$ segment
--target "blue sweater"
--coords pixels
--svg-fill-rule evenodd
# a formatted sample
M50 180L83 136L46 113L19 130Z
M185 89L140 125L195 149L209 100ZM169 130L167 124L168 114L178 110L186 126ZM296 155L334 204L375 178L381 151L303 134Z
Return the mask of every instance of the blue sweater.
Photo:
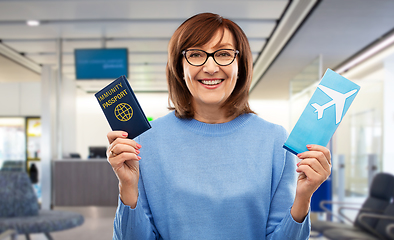
M146 132L136 139L142 146L141 150L139 192L139 198L135 209L125 206L120 200L114 222L114 232L113 239L134 239L138 240L153 239L217 240L224 239L248 240L253 239L308 239L310 230L309 214L302 223L295 222L290 213L296 189L296 164L294 156L281 148L287 137L287 133L283 127L268 122L253 114L244 114L229 122L220 124L206 124L193 119L189 120L176 118L173 112L152 122L152 129Z

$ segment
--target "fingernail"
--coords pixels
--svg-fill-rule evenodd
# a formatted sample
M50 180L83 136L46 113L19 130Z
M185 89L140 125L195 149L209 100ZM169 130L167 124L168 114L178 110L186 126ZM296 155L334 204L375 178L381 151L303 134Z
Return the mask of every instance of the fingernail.
M297 165L298 168L301 162L298 162Z
M296 157L301 158L302 154L300 153L296 155L298 156Z
M123 132L122 135L122 136L127 137L128 135L128 133L127 132Z
M142 146L141 145L137 143L136 145L139 150Z
M309 149L312 148L312 145L307 145L305 146Z
M141 152L138 150L136 150L136 154L139 154Z
M138 160L141 160L141 157L139 156L137 156Z

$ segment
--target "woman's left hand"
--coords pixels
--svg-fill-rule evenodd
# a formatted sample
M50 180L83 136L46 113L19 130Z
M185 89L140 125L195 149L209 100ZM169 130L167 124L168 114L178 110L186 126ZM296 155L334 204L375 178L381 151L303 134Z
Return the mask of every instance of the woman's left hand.
M318 145L307 145L308 151L298 154L297 157L302 160L297 164L298 168L297 167L296 171L301 174L298 177L295 199L291 210L291 214L294 220L298 222L303 222L309 210L309 206L311 198L313 194L318 188L329 176L331 172L331 155L329 150L325 147Z
M307 145L308 151L298 154L297 157L302 160L297 164L298 168L295 170L300 174L297 183L296 196L311 197L312 195L325 180L330 176L331 170L331 155L329 150L325 147L318 145Z

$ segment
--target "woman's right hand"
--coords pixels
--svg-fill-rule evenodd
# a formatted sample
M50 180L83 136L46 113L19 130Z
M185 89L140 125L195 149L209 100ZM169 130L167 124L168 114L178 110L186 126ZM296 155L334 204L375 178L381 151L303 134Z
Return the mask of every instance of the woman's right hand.
M129 206L135 208L137 203L138 197L139 164L140 157L138 156L141 146L133 140L127 138L127 132L121 131L112 131L107 134L108 140L110 144L107 151L107 160L111 165L119 181L119 189L120 197L123 203L124 204Z

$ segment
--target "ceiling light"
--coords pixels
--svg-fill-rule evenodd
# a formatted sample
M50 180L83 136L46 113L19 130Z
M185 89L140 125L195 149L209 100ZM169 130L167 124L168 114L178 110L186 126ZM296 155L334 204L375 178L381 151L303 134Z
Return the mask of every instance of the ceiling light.
M36 26L40 25L40 21L36 20L28 20L27 23L28 26Z
M391 35L376 45L364 52L363 53L344 65L335 71L340 74L348 70L352 67L356 65L370 57L377 53L388 46L394 43L394 34Z

